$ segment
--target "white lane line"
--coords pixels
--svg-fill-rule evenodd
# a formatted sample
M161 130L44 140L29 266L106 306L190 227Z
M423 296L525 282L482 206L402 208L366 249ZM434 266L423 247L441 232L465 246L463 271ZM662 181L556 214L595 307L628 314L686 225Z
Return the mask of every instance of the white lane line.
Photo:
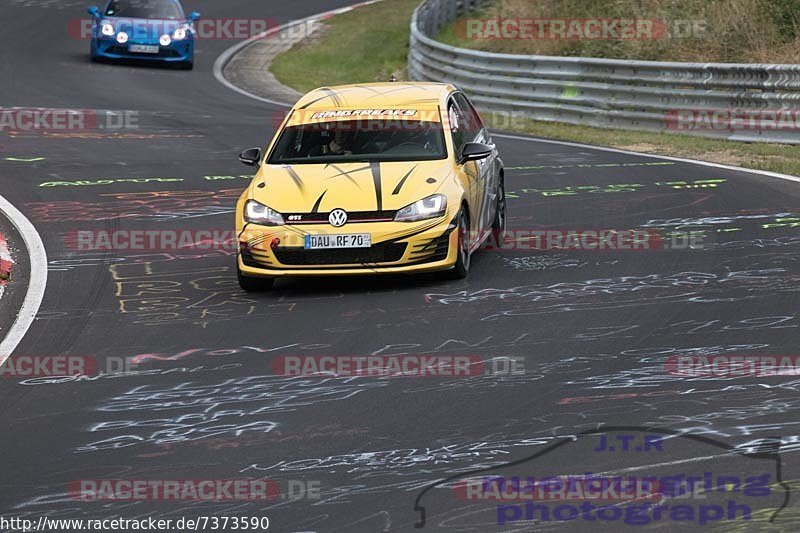
M733 166L697 160L667 156L663 156L630 151L626 150L562 141L525 136L492 133L492 137L503 138L531 142L536 142L581 148L614 153L644 157L692 164L760 175L792 181L800 183L800 177L766 171Z
M5 198L0 195L0 212L8 218L22 237L29 254L31 272L26 296L15 321L5 338L0 343L0 365L2 365L13 352L21 341L34 321L43 299L47 282L47 258L45 249L40 236L31 222Z
M216 60L213 67L213 73L215 78L221 83L230 89L243 95L262 102L283 107L291 108L293 104L265 98L251 93L233 84L225 78L223 72L225 67L234 55L255 41L283 31L289 28L297 25L306 24L313 21L325 19L340 14L345 13L364 6L376 3L383 0L372 0L310 16L304 19L292 21L252 37L225 50Z

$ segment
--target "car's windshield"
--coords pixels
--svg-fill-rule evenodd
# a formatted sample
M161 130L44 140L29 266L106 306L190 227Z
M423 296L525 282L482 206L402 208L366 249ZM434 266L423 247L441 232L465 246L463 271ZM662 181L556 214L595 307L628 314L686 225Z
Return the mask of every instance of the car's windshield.
M114 0L109 3L105 13L106 16L151 19L178 20L184 18L182 10L178 3L172 0Z
M268 164L313 164L346 161L410 161L444 159L447 155L441 123L424 121L362 120L354 120L307 124L287 127L282 133L268 160Z

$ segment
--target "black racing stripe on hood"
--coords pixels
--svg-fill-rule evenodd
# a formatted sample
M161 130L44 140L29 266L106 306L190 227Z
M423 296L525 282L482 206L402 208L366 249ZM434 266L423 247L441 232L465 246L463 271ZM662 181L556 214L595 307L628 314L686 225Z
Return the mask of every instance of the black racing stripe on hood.
M292 179L295 183L298 188L302 191L304 190L304 185L301 178L300 177L296 172L294 169L290 167L286 169Z
M370 165L372 172L375 189L377 206L377 211L382 211L382 187L381 176L380 163L372 162Z
M313 207L311 212L314 213L318 213L318 212L321 202L328 191L329 190L325 190L319 197L316 201Z
M409 170L401 179L396 186L391 195L398 195L403 186L406 181L416 169L419 165L414 165L414 167Z
M343 170L335 164L330 164L334 169L340 173L326 178L327 179L334 179L338 177L344 176L360 189L361 189L361 185L350 175L353 173L369 170L372 166L367 166L355 169L348 171Z

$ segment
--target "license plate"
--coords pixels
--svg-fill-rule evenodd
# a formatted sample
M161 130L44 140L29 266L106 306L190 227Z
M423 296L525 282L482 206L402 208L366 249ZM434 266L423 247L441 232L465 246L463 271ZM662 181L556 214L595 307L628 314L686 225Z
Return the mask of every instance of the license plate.
M371 247L371 234L352 234L330 235L305 235L304 249L327 249L350 248L367 248Z
M144 45L130 44L129 47L129 52L136 53L144 53L155 54L159 53L159 46L149 45Z

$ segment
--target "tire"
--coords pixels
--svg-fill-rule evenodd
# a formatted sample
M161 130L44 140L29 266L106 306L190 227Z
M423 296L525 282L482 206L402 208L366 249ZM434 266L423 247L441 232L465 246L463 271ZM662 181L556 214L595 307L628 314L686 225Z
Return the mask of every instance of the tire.
M181 70L193 70L194 62L192 61L186 61L188 62L184 62L178 63L178 68Z
M241 271L238 264L238 257L236 267L238 283L239 283L241 289L247 292L262 292L271 290L274 285L274 278L260 277L252 277L244 275Z
M445 279L458 280L466 278L468 274L470 266L470 260L469 243L467 237L469 230L469 221L465 210L463 206L458 216L458 225L456 229L458 233L458 252L456 264L452 269L445 272Z
M497 239L502 238L502 234L507 230L507 207L504 184L504 180L501 176L499 184L495 218L492 225L492 229L496 235Z

